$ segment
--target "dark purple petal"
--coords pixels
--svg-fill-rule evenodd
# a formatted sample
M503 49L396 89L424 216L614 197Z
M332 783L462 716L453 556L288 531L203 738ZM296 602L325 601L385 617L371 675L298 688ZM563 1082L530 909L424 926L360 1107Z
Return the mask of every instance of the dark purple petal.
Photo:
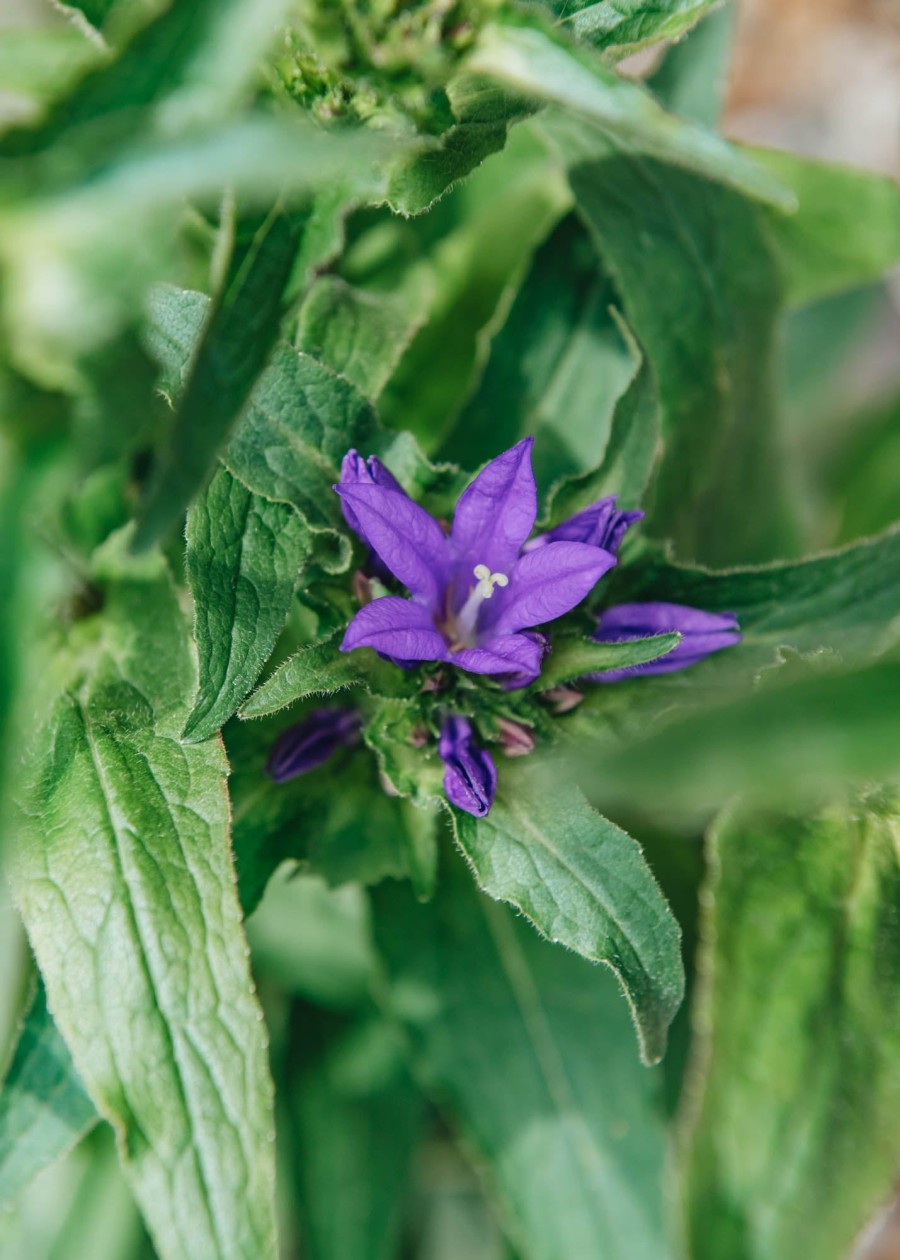
M273 744L266 765L266 772L276 783L281 783L311 770L328 760L340 747L352 745L357 740L361 720L355 710L346 708L316 709L301 722L285 730Z
M485 564L493 571L508 574L533 527L537 511L537 494L531 463L532 438L528 437L487 464L462 494L457 505L451 533L451 544L463 579L469 581L474 564Z
M675 648L657 660L621 669L587 675L591 681L613 682L637 675L667 673L689 667L712 653L734 645L740 641L741 635L736 615L732 613L711 613L686 606L662 602L648 602L618 605L603 612L593 638L599 642L624 642L678 630L683 637Z
M585 544L560 542L548 544L522 556L510 573L508 587L495 593L492 600L485 604L481 623L483 643L494 634L506 633L552 621L570 611L589 593L604 574L616 564L615 557L602 549Z
M639 511L619 511L616 507L616 496L611 496L593 503L583 510L563 521L546 533L537 536L526 544L525 551L530 551L549 543L563 541L580 542L601 548L616 556L624 534L631 525L643 518L644 513Z
M404 494L372 485L337 485L336 490L344 502L349 504L359 522L361 535L399 581L436 612L441 606L449 578L449 554L447 541L437 522L423 509Z
M451 654L449 658L452 663L469 672L495 675L508 676L510 687L526 686L538 677L545 649L542 636L533 636L525 634L494 635L481 646L462 649Z
M430 612L421 604L396 596L384 596L373 601L359 610L348 627L341 645L342 652L368 646L396 661L403 662L449 660L449 652L443 636L435 629Z
M484 817L489 812L495 795L497 776L493 760L489 754L475 743L471 723L463 717L451 716L444 720L437 751L445 764L444 789L448 799L455 806L477 817Z

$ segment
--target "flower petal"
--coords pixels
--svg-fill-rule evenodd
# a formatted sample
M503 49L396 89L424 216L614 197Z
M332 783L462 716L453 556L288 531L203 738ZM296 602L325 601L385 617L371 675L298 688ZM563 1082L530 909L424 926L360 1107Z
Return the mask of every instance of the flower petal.
M593 503L581 511L565 519L546 533L536 536L525 545L525 551L529 551L552 542L567 541L577 541L600 547L616 556L625 533L629 527L645 517L642 511L620 511L616 508L617 496L610 496Z
M496 790L497 775L492 756L475 742L472 726L468 719L454 715L446 718L441 729L438 751L445 764L444 789L449 801L457 807L477 817L484 817L490 810Z
M590 592L602 576L616 564L616 558L601 548L581 543L555 541L522 556L511 573L508 587L495 594L494 598L483 606L481 629L483 641L488 641L492 634L508 633L554 620L572 609Z
M544 653L544 643L540 638L522 634L507 634L492 637L482 646L467 648L451 654L449 658L452 663L470 672L494 675L514 675L516 686L525 686L538 677Z
M352 447L342 459L340 483L342 486L355 485L377 485L405 495L403 488L382 462L374 455L364 458ZM343 498L341 506L344 517L348 525L368 544L368 540L352 507L347 500Z
M477 564L485 564L494 572L509 573L533 527L537 512L537 493L531 465L533 438L528 437L487 464L462 494L456 508L451 535L451 543L461 571L466 579L471 578L471 569Z
M404 494L377 485L335 485L335 490L350 507L358 521L360 534L400 582L436 612L441 605L449 579L449 552L446 539L437 522L423 509Z
M341 645L342 652L368 646L385 655L405 661L432 661L449 659L449 653L442 635L435 629L428 609L421 604L396 596L384 596L373 601L359 610L348 627Z
M683 637L674 649L656 660L622 669L587 675L592 682L614 682L638 675L667 673L690 667L709 654L737 644L742 638L736 615L732 613L712 613L686 606L664 602L646 602L618 605L603 612L594 638L600 642L620 642L638 639L672 631L679 631Z

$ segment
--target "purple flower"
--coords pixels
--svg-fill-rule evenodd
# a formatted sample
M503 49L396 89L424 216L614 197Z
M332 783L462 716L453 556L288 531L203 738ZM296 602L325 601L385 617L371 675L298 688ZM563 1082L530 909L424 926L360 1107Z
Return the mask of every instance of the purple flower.
M360 609L349 626L341 646L345 652L365 645L398 662L445 661L473 673L507 676L518 687L538 677L544 648L541 639L521 632L556 619L577 605L616 561L604 548L575 541L553 541L521 554L536 518L537 498L530 457L533 439L527 438L488 464L460 496L449 538L436 521L401 491L361 479L334 487L357 523L354 527L393 574L411 592L411 599L385 595Z
M668 673L694 665L709 654L734 645L740 641L741 635L736 615L732 613L715 614L681 605L662 602L648 602L617 605L605 611L601 616L593 638L599 642L624 642L678 630L682 637L676 648L656 660L625 668L586 675L591 681L613 682L636 675Z
M450 716L444 720L437 749L446 766L443 783L448 800L457 807L477 817L485 817L492 805L496 788L497 775L493 760L488 752L478 746L474 741L471 723L462 716Z
M630 526L645 517L642 511L620 511L616 508L617 496L610 496L597 501L586 508L561 522L546 533L537 536L525 544L524 551L528 552L553 542L579 542L601 548L615 556L626 531Z
M405 496L405 492L400 484L381 461L374 455L364 458L354 449L350 449L342 460L340 485L344 486L361 485L379 486ZM390 571L383 565L351 505L342 497L341 507L346 522L368 547L370 555L369 568L373 575L382 580L390 578Z
M266 773L277 783L282 783L317 767L330 758L340 747L353 745L357 741L360 725L359 715L355 710L346 708L315 709L301 722L285 730L272 745L266 765Z

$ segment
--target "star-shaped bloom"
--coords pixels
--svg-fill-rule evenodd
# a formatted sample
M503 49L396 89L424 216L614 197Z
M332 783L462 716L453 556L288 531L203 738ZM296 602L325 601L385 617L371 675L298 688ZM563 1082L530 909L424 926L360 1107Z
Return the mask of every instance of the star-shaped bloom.
M402 664L430 661L447 662L469 672L506 677L507 685L524 686L539 675L545 642L527 629L556 620L577 605L616 562L615 556L603 547L580 541L548 541L533 550L522 552L537 515L537 493L531 465L532 438L527 438L486 465L459 498L449 537L429 514L400 490L356 477L337 486L348 521L399 582L410 591L410 598L384 596L362 607L349 625L341 646L345 652L365 645Z

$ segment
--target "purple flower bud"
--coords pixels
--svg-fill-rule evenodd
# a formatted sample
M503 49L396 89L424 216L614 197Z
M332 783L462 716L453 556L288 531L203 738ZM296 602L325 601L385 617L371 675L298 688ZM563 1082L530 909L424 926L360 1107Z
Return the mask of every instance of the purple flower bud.
M694 665L709 654L734 645L740 641L741 635L736 615L732 613L711 613L685 606L662 602L648 602L618 605L603 612L593 638L599 642L624 642L678 630L682 637L678 645L665 655L653 661L625 668L587 675L590 680L600 682L613 682L636 675L668 673Z
M616 496L610 496L591 504L587 508L563 521L549 531L530 540L523 550L528 551L553 542L577 542L599 547L612 555L616 555L625 533L630 526L643 518L644 513L639 511L620 512L616 507Z
M374 455L364 458L354 449L350 449L342 460L340 486L375 486L405 495L403 488L382 462ZM383 581L390 581L392 576L390 571L382 561L348 499L341 498L341 506L345 521L367 546L369 551L368 567L373 575Z
M385 489L405 494L400 484L380 460L374 455L364 458L354 449L350 449L342 460L340 481L340 485L375 485ZM346 499L341 499L342 512L347 523L362 539L368 543L368 539L352 506Z
M449 716L443 723L438 748L439 754L445 764L444 789L448 799L452 804L476 817L485 817L492 805L496 788L497 775L493 760L489 754L474 742L472 725L465 717Z
M500 738L500 743L506 756L512 758L526 755L532 752L535 746L535 740L531 728L511 719L500 717L497 722Z
M357 741L361 720L355 710L347 708L315 709L301 722L285 730L272 745L266 765L266 773L277 783L282 783L313 769L328 760L340 747L353 745Z

